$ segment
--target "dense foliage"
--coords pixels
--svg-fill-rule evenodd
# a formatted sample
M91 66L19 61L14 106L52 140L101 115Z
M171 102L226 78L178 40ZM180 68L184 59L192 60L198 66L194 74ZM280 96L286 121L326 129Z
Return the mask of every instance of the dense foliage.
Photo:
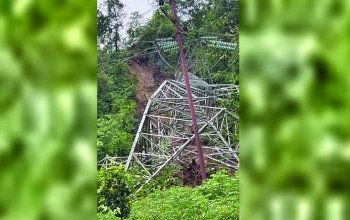
M132 205L132 213L128 219L137 220L152 220L165 219L169 220L174 219L181 219L185 220L190 219L201 219L205 220L224 219L228 219L232 220L239 219L239 182L238 175L231 177L223 173L212 174L212 178L203 183L204 184L196 188L182 187L174 187L168 190L163 191L159 190L142 199L135 201Z
M109 54L108 50L108 46L104 49L98 50L99 57L98 62L97 87L98 105L97 118L97 142L98 160L102 159L107 155L116 156L126 156L129 152L133 137L132 135L135 131L136 123L136 104L134 100L135 92L135 85L137 82L137 78L129 76L129 69L126 64L121 62L117 63L110 63L110 60L115 60L119 56L123 56L122 52Z
M118 216L122 218L128 215L130 211L130 204L134 190L135 182L136 184L135 176L126 171L124 166L112 166L107 168L103 167L99 170L98 174L97 183L97 194L98 196L97 201L98 207L98 211L101 217L105 215L109 216L111 212Z
M124 64L120 64L106 71L102 71L98 73L97 84L98 82L98 108L97 131L97 143L98 159L101 160L107 155L116 156L126 156L129 152L136 126L136 102L131 98L134 98L136 78L131 78L128 74L128 67ZM102 65L98 67L100 70L107 65Z
M272 219L279 215L278 219L336 219L349 219L348 212L350 160L350 101L349 97L350 79L349 69L350 51L350 15L349 10L350 0L329 0L307 1L303 0L281 1L268 0L266 1L242 1L240 41L242 46L240 60L242 70L241 103L241 161L240 167L243 193L241 215L242 219Z
M45 0L25 1L0 0L0 7L0 168L0 219L24 219L28 220L43 219L66 219L85 220L94 215L96 204L96 168L96 65L96 1L91 0L85 1L72 0L68 1L49 1Z
M131 213L127 219L131 220L174 219L205 219L209 220L216 219L222 219L233 220L238 219L239 213L239 177L238 172L233 176L228 175L227 171L223 170L213 175L200 186L195 188L185 187L181 187L179 183L170 178L170 175L161 176L154 181L157 185L152 184L148 185L135 197L134 194L140 182L145 181L133 172L126 172L123 165L115 167L103 168L99 170L98 179L98 219L103 220L116 220L124 217ZM171 187L162 188L163 185Z
M136 190L143 184L145 180L144 175L133 169L125 171L125 166L121 165L117 166L108 166L108 168L104 166L98 171L97 187L98 203L98 219L113 219L117 216L122 218L130 214L131 202L138 198L138 199L146 197L153 192L161 190L166 190L172 187L181 185L181 181L173 175L174 170L171 168L165 169L161 175L153 179L138 192L136 196L135 195Z

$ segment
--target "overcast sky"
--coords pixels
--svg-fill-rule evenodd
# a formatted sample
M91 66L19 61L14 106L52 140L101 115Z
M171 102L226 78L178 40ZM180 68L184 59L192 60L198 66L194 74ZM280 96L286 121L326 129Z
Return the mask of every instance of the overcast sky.
M142 21L145 22L150 18L155 10L156 6L158 6L158 1L156 0L120 0L124 5L124 13L126 13L126 15L124 19L123 20L123 28L120 33L121 33L122 37L126 37L126 26L129 20L131 13L136 11L140 13L143 17ZM101 0L97 0L99 6L101 2L103 1Z
M123 19L123 30L121 31L121 35L124 37L126 37L126 26L128 21L131 14L131 13L136 11L140 13L143 17L142 21L146 22L152 15L154 10L153 9L157 6L157 2L159 1L151 0L121 0L121 2L125 5L124 7L124 11L127 15L125 19Z

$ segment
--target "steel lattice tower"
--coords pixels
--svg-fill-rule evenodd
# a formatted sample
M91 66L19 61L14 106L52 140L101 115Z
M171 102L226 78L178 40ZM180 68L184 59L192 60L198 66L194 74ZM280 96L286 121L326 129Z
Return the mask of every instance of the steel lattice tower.
M188 164L198 157L194 133L192 129L191 117L183 74L178 67L168 63L165 53L177 49L177 43L171 38L163 38L155 41L160 59L175 72L173 80L165 80L150 98L146 106L127 160L123 157L105 157L98 165L113 165L126 163L126 169L137 167L146 178L145 184L160 173L165 167L170 166L182 168L182 164ZM239 166L238 148L239 144L234 138L237 133L239 117L229 110L218 103L228 99L229 95L239 94L239 86L231 84L211 84L210 69L206 64L205 55L199 60L198 56L190 52L199 49L204 54L203 47L210 47L219 50L237 51L237 44L220 41L215 37L200 37L197 41L192 41L187 45L186 62L190 69L194 70L196 74L188 73L191 88L192 96L198 126L198 130L202 146L206 170L216 167L227 167L236 171Z
M238 150L239 144L233 137L238 134L236 130L239 118L217 101L228 99L229 94L239 94L239 86L230 84L212 84L211 74L204 53L200 62L196 61L199 57L194 53L185 54L181 34L188 35L180 26L177 17L175 0L169 0L173 13L172 17L163 7L159 8L175 24L177 44L172 38L156 39L157 54L168 67L173 68L167 61L160 51L167 52L178 48L182 68L182 72L177 71L175 66L174 76L175 80L165 80L150 98L147 104L128 157L126 163L126 170L131 167L138 168L146 177L146 183L156 176L167 166L172 165L177 166L192 162L198 157L202 180L206 179L206 170L212 167L223 166L233 169L238 169L239 165ZM236 51L237 44L221 41L214 37L201 37L201 38L191 43L188 52L199 48L203 53L203 45L213 48ZM101 161L104 165L122 163L123 158L113 157L107 157ZM187 71L194 69L195 75ZM164 1L159 1L160 6L164 5ZM201 70L206 67L205 71Z
M154 94L150 98L146 107L129 155L126 166L127 169L131 167L139 167L147 176L147 182L158 174L165 167L170 164L174 165L178 165L191 162L192 158L197 158L196 148L192 128L191 120L185 86L183 82L182 74L175 74L177 80L164 81ZM224 85L210 84L206 83L196 76L190 73L191 90L196 112L199 132L202 142L205 161L207 167L220 166L224 166L234 169L238 169L239 163L238 154L238 144L232 140L232 134L236 132L229 123L233 123L238 122L238 117L227 109L219 106L216 101L226 99L230 93L239 93L239 86L228 84Z

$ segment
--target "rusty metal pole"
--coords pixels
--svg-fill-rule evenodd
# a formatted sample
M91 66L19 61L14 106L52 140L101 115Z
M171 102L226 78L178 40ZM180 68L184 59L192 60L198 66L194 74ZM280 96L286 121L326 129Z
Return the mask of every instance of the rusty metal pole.
M185 56L183 49L181 34L180 28L179 26L179 22L177 18L176 4L175 0L170 0L171 5L172 7L174 18L174 23L176 28L177 38L180 56L184 78L187 93L189 106L192 120L192 124L195 137L199 163L201 172L202 180L206 179L206 174L203 155L201 142L200 141L200 137L199 135L197 122L196 115L192 98L192 94L186 65Z

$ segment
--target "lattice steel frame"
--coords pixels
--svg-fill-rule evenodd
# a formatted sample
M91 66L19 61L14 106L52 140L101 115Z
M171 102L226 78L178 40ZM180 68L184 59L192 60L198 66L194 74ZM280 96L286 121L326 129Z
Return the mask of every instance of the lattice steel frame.
M138 167L147 173L147 180L145 184L158 174L166 166L170 164L177 165L186 162L190 162L192 158L197 158L196 149L189 108L185 86L182 82L181 74L177 74L178 81L164 81L154 94L150 98L146 107L132 146L126 165L127 169L131 167ZM234 169L238 169L239 164L238 153L238 144L231 140L231 135L234 131L228 123L238 121L238 117L226 109L217 105L217 100L226 99L230 92L239 93L239 86L228 84L223 85L213 84L209 84L192 74L190 74L191 87L193 100L197 117L199 131L203 148L204 156L207 169L212 166L224 166Z

